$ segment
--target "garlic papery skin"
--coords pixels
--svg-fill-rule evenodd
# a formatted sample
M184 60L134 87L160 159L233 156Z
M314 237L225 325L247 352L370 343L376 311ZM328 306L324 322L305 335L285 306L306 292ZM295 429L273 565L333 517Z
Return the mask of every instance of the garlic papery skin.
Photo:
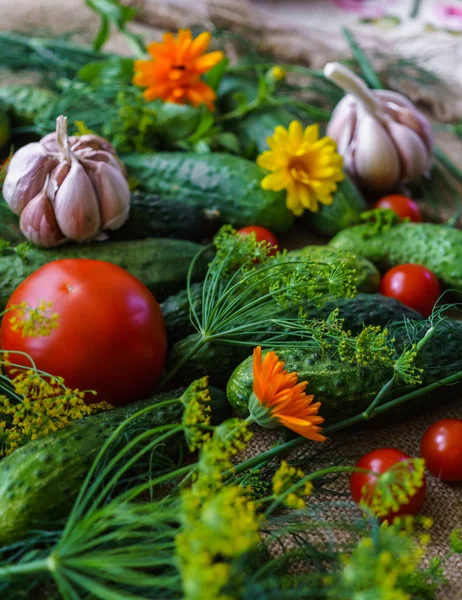
M411 101L399 93L388 90L370 90L362 80L348 68L338 63L328 63L324 70L325 76L347 92L334 110L327 128L327 135L336 141L338 152L344 157L344 168L360 187L366 190L379 193L389 192L401 184L415 181L428 174L432 165L433 151L433 141L430 123Z
M122 226L129 217L130 195L125 168L116 155L114 148L107 140L95 135L67 136L67 119L61 115L57 120L56 132L47 135L39 142L27 145L16 153L10 162L3 187L3 194L11 209L20 216L20 229L28 240L38 245L49 247L68 241L82 242L105 239L104 230L115 230Z

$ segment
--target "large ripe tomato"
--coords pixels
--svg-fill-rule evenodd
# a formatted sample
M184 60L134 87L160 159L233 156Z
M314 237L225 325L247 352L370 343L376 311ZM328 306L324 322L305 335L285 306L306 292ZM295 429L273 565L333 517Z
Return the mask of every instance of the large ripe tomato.
M397 449L391 448L381 448L373 451L362 457L356 465L357 469L366 469L375 473L384 473L390 469L397 462L409 460L411 457L405 453ZM353 472L351 476L350 481L350 489L353 500L359 504L363 499L364 489L373 489L377 481L377 476L373 474ZM401 506L399 510L388 514L385 518L390 521L398 516L411 515L417 514L421 509L425 500L426 494L426 484L424 480L422 487L412 496L407 504Z
M243 235L250 235L251 233L255 233L256 239L257 242L266 241L272 247L269 253L270 256L275 256L279 248L278 247L278 240L274 234L269 230L263 227L257 226L249 226L239 229L237 233Z
M82 259L70 259L51 262L40 268L19 285L9 300L8 307L26 302L32 307L38 306L42 300L52 301L52 311L59 314L59 325L49 336L23 337L20 332L13 331L10 320L16 311L8 312L3 319L1 330L2 349L25 352L33 358L38 368L50 374L63 377L67 387L98 391L97 397L87 396L89 402L104 400L116 405L128 403L147 396L152 390L163 370L167 348L165 323L156 299L141 282L122 268L103 261ZM16 354L15 361L27 365L31 363L26 358Z
M444 481L462 481L462 420L458 419L444 419L435 423L429 427L422 438L420 448L421 456L425 459L427 467L430 473Z
M395 194L386 196L380 199L375 206L375 208L379 208L392 210L396 214L403 219L405 218L409 218L411 222L422 222L423 218L419 206L414 201L403 195Z
M414 264L402 264L391 269L383 276L380 286L380 293L386 296L392 297L403 303L403 304L416 310L426 317L430 315L436 302L441 294L441 289L437 278L431 271L420 265Z

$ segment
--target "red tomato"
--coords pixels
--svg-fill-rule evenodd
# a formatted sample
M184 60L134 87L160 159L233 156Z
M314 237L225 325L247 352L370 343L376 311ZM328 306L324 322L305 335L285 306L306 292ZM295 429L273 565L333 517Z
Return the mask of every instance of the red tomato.
M403 195L396 194L386 196L380 199L375 206L375 208L389 209L402 218L409 218L411 222L422 222L422 215L419 207L413 200Z
M407 306L416 310L426 317L430 315L436 302L441 294L441 289L437 278L431 271L420 265L414 264L403 264L390 269L382 278L380 286L380 293L386 296L395 298Z
M376 473L384 473L390 469L397 462L409 460L411 457L405 453L393 448L381 448L373 451L362 457L356 465L356 468L367 469ZM359 504L363 497L363 492L364 488L373 489L377 480L376 476L372 474L354 472L351 476L350 481L350 489L353 500ZM389 521L398 516L411 515L417 514L422 507L425 500L426 492L426 485L425 480L422 486L410 499L409 504L402 505L398 511L390 514L385 517Z
M430 426L425 433L421 441L420 450L421 456L425 459L427 467L430 473L444 481L462 481L462 420L458 419L443 419Z
M47 336L23 337L20 331L14 332L9 321L16 311L6 313L0 330L3 350L26 352L33 358L38 368L50 374L63 377L67 387L98 391L98 396L87 396L88 402L106 401L118 406L148 396L163 371L167 347L165 323L156 299L140 281L120 267L103 261L82 259L70 259L51 262L40 268L19 285L9 300L8 307L25 302L35 308L44 300L53 302L51 311L59 314L58 327ZM27 358L17 355L14 362L29 365Z
M275 235L269 230L263 227L257 226L249 226L239 229L237 233L243 235L248 235L254 232L256 237L257 242L264 241L270 244L272 248L269 254L271 256L275 256L279 248L278 247L278 241Z

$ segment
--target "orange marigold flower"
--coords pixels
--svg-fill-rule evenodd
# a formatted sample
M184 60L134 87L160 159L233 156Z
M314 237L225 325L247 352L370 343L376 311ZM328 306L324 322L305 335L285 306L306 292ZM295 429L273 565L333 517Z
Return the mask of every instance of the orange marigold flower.
M253 392L249 405L250 412L257 423L266 428L272 428L282 425L309 439L316 441L325 441L325 437L320 434L321 429L320 424L325 420L317 415L321 402L312 403L314 396L304 393L308 382L298 382L298 376L296 372L290 373L284 370L284 364L273 351L267 352L263 360L261 346L254 349L253 360Z
M135 73L133 83L139 86L148 88L143 93L146 100L151 101L159 98L172 103L184 104L188 103L194 106L205 104L209 110L214 110L213 105L216 95L212 88L200 80L201 75L208 71L218 63L224 57L223 52L218 51L204 54L210 43L212 35L208 32L203 32L193 40L191 30L179 30L177 38L171 33L164 34L162 43L153 42L146 48L152 59L148 60L136 60L134 64Z

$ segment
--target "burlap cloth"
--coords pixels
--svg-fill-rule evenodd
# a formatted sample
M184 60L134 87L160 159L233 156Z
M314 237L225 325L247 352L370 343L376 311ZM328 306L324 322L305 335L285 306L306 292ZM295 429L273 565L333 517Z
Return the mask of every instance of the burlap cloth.
M136 29L150 39L159 37L163 30L184 27L226 27L251 40L256 47L273 54L275 59L320 67L327 61L349 54L346 43L340 32L340 26L346 23L354 30L362 45L369 52L383 55L375 60L378 68L386 67L387 56L399 56L416 59L439 75L443 83L422 87L400 81L399 88L428 109L435 118L446 121L462 118L462 38L441 30L429 31L422 19L407 21L389 31L362 24L337 10L328 2L300 2L300 19L294 2L231 0L126 0L139 7ZM77 31L82 39L91 39L98 27L98 21L81 0L0 0L1 16L0 29L57 34ZM395 447L418 457L420 439L426 428L436 420L449 417L462 418L462 402L441 405L435 393L435 408L402 422L359 432L351 431L337 435L330 443L335 454L344 458L343 462L352 464L362 455L377 447L386 446ZM428 476L428 494L423 513L433 518L432 541L428 550L429 556L444 556L449 549L448 539L452 530L462 527L462 484L448 485ZM462 599L462 556L450 558L446 565L446 573L449 583L441 592L440 598L447 600ZM462 157L462 145L451 136L438 134L437 142L460 164ZM266 450L275 440L271 433L258 431L247 452L253 454ZM121 53L129 53L122 36L115 34L111 39L108 48ZM349 479L343 478L340 485L347 492ZM355 508L346 506L342 510L345 516ZM311 239L301 237L296 243L310 243ZM226 50L232 55L235 48L230 44ZM388 85L398 86L391 76Z

